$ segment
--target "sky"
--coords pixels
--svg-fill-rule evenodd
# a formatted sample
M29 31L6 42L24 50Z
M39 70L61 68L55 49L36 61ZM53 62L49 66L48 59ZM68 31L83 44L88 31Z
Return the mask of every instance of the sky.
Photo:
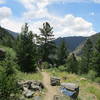
M39 28L42 27L43 23L45 22L49 22L51 26L52 28L53 26L53 30L55 37L59 37L76 36L90 36L100 31L99 24L100 26L100 0L0 0L0 25L3 27L12 31L20 33L22 25L27 22L29 26L29 30L32 30L34 34L35 33L40 34Z

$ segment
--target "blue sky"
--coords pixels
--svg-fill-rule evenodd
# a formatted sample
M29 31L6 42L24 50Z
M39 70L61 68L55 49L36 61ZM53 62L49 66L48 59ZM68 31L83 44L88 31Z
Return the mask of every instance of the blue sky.
M43 22L48 21L54 28L54 33L56 37L62 36L60 37L71 36L89 36L95 34L96 32L100 32L100 27L99 29L100 22L99 17L100 19L100 0L70 0L70 3L69 0L0 0L0 24L1 26L9 29L16 32L20 32L21 30L21 26L26 22L28 22L31 30L35 33L39 33L39 32L38 28L41 27Z

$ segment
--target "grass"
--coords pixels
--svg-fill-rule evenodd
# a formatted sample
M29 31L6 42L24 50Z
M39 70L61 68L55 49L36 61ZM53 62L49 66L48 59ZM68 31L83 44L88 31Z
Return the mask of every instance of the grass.
M37 72L38 73L26 73L18 71L17 74L18 79L23 80L42 80L42 76L41 73Z
M56 76L60 78L61 78L61 82L70 82L74 83L79 84L80 88L80 92L79 95L78 100L100 100L100 86L94 82L90 80L85 78L85 80L80 80L85 77L74 74L65 72L60 72L59 70L55 69L48 69L50 70L46 70L53 76ZM64 79L65 78L67 79Z

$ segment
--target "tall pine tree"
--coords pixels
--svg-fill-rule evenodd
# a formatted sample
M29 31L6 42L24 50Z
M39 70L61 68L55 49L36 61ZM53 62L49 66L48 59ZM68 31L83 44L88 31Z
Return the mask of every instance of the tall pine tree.
M18 39L17 46L17 53L18 63L20 66L21 70L26 72L35 71L36 67L35 66L35 44L33 42L33 35L31 31L28 31L28 25L26 22L25 26L22 27L22 31L20 35L19 34L17 41Z
M66 62L68 55L68 51L65 43L63 39L62 41L59 47L58 46L57 54L58 58L57 56L58 61L58 65L64 65Z
M67 59L66 68L67 66L67 71L70 72L74 73L78 73L79 68L78 67L78 62L76 58L74 53L70 54L72 55Z
M41 32L39 40L40 40L40 51L39 52L41 56L42 61L45 61L50 62L51 60L50 55L52 55L54 53L55 45L53 41L54 39L53 30L52 32L53 26L52 28L48 22L44 22L46 23L43 23L43 28L39 28L40 32Z
M87 40L84 46L82 55L81 59L80 72L80 73L85 74L83 73L88 73L89 70L92 69L92 64L93 50L93 45L90 39L87 39Z
M94 69L97 73L97 76L100 77L100 39L99 39L96 44L95 49L96 49L94 53L93 61Z

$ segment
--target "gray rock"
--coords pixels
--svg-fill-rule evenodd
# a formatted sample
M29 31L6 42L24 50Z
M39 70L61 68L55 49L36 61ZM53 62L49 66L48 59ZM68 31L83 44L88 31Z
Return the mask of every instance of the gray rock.
M33 100L41 100L41 97L39 96L35 96Z
M40 91L41 89L41 87L33 84L31 84L31 89L34 91L38 91L36 90Z
M23 92L25 93L23 93L26 98L32 98L34 93L33 91L29 90L25 91Z
M73 83L61 83L61 86L69 90L74 91L78 88L79 88L79 86Z
M55 77L51 77L50 80L52 86L57 86L55 85L59 86L60 84L60 78Z
M60 92L74 99L76 99L78 97L79 91L79 86L73 83L62 83L61 86L60 90L62 91Z

